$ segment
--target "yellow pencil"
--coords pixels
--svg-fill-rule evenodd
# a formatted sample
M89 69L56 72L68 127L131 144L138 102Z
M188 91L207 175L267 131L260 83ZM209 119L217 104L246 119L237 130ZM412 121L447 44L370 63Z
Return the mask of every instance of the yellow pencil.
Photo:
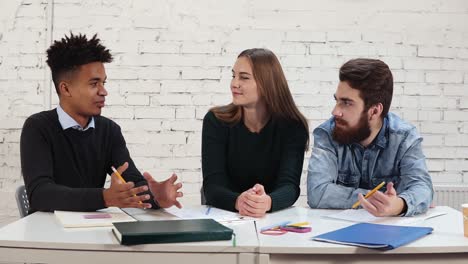
M111 167L112 170L120 180L124 183L126 183L126 182L119 172L112 166ZM140 202L139 200L139 204L142 204L141 200ZM137 195L133 194L134 197L137 197L135 196Z
M385 185L385 181L382 182L377 186L369 192L366 194L364 198L366 199L373 195L376 192ZM360 205L360 201L357 201L357 202L353 204L352 209L354 209Z

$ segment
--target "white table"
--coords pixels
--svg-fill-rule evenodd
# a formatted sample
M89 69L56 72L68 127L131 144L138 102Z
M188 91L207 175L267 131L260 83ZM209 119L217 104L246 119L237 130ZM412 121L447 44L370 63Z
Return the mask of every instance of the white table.
M293 233L289 232L280 236L272 236L259 234L259 255L260 263L308 263L312 261L316 263L386 263L403 263L407 262L416 263L429 263L433 262L454 263L468 263L468 239L463 236L462 216L460 212L448 207L440 207L449 214L429 219L416 224L420 226L429 226L434 228L433 233L407 245L393 250L385 251L313 241L309 238L314 236L348 226L355 223L322 217L328 214L339 212L334 210L314 210L306 208L294 207L271 214L256 223L258 228L285 221L292 221L296 222L309 221L312 227L312 233Z
M64 229L52 213L37 212L0 229L0 261L35 263L64 263L75 264L108 263L123 264L136 263L140 264L149 263L221 263L225 264L236 263L256 263L258 242L253 221L229 224L225 224L234 230L236 237L236 248L231 241L218 241L166 244L150 244L131 246L121 246L112 233L111 227ZM133 209L129 211L139 220L149 220L174 218L160 211Z
M347 226L353 223L325 218L321 216L337 212L333 210L316 210L307 208L293 207L267 216L255 222L251 221L226 224L236 232L237 246L233 248L232 241L222 241L164 244L150 244L131 246L119 245L110 228L92 228L64 229L58 222L53 214L38 212L17 221L0 229L0 261L28 263L78 263L82 264L101 263L123 264L136 263L140 264L149 263L219 263L223 264L238 263L246 264L253 263L263 264L274 263L363 263L394 263L398 260L402 263L428 263L433 262L454 263L468 263L468 238L463 237L462 217L460 212L448 207L442 207L449 213L417 224L435 228L432 234L405 246L389 251L383 251L312 241L310 237ZM311 223L312 233L290 233L280 236L270 236L257 234L257 229L272 224L288 220L296 222L307 221ZM175 218L161 211L132 209L127 211L140 220L149 220Z

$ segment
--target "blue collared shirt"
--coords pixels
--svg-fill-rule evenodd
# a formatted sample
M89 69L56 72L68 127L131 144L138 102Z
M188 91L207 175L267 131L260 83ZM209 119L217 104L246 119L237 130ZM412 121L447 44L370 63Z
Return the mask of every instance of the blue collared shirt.
M88 122L88 125L84 128L77 122L68 114L62 109L60 105L58 105L56 109L57 110L58 118L63 130L70 128L76 129L81 131L85 131L89 129L90 128L95 128L94 116L90 118L92 119Z
M314 145L308 167L307 186L308 205L312 208L350 208L357 200L358 193L364 194L382 182L393 182L399 197L405 200L408 208L405 216L410 216L426 212L433 198L433 192L432 181L427 169L424 155L421 146L422 138L414 126L404 121L393 113L389 113L384 119L384 123L379 133L372 143L366 149L358 143L342 145L333 140L332 133L335 123L333 117L328 120L314 130ZM380 191L385 191L385 186Z

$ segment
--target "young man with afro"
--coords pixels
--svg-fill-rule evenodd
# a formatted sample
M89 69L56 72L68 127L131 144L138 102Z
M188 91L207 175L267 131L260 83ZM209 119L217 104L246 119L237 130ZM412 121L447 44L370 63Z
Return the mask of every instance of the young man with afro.
M81 211L92 211L113 206L117 207L154 208L175 206L182 207L176 198L182 197L181 183L175 183L177 178L175 174L163 182L155 181L147 171L142 175L136 167L130 156L120 128L115 122L100 115L108 93L104 86L107 78L104 64L112 61L112 56L107 48L102 45L95 34L90 40L84 35L71 33L55 43L47 51L47 62L51 70L52 77L59 100L57 108L32 115L24 123L20 144L22 172L32 211L49 211L58 210ZM111 183L109 188L103 188L107 174L111 175ZM111 169L115 166L126 182L122 181Z

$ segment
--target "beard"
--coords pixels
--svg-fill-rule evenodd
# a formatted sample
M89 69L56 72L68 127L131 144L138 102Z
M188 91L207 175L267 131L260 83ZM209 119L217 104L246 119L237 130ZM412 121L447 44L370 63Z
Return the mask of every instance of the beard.
M370 136L371 132L369 121L365 112L362 112L359 120L357 125L353 127L350 127L347 121L341 119L335 118L335 126L332 133L332 138L340 144L345 144L358 143L364 140Z

